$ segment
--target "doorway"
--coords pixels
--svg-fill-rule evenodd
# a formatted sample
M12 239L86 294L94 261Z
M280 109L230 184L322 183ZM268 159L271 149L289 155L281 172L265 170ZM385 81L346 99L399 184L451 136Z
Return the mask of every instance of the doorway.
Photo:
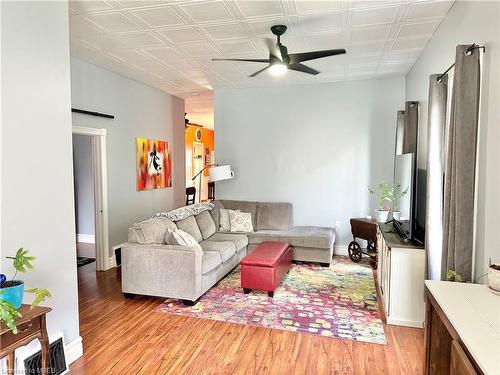
M80 264L85 265L95 259L95 267L97 271L106 270L114 266L114 257L110 257L109 251L108 230L107 176L106 167L106 129L89 128L73 126L72 131L74 148L73 153L75 200L75 224L77 243L77 255L83 259Z

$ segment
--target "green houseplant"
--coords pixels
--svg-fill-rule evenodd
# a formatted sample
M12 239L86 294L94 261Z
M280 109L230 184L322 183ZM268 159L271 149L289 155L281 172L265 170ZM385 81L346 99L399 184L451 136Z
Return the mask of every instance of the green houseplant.
M14 256L8 256L5 258L13 260L12 261L15 272L12 278L9 281L4 274L0 274L0 322L6 324L16 335L17 331L15 323L15 319L21 316L19 309L21 307L24 294L24 281L16 279L18 273L23 273L34 270L32 262L36 258L28 255L29 250L23 248L19 248ZM31 305L36 306L47 298L51 297L50 293L47 289L39 288L31 288L26 290L26 292L34 295L34 299Z
M376 217L377 222L386 222L388 217L389 212L390 210L389 205L392 201L392 189L384 180L378 183L376 188L367 187L370 194L374 195L377 201L378 207L375 211Z
M391 198L393 205L393 209L392 216L393 214L393 219L399 220L401 212L399 211L401 199L408 194L409 188L408 186L407 188L403 190L402 186L399 184L395 184L397 185L393 185L391 193Z

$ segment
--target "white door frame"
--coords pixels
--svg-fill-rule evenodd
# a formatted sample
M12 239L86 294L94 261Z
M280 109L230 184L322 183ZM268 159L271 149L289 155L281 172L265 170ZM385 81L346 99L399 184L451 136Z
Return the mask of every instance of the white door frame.
M114 267L114 256L110 258L109 251L108 216L107 170L106 151L106 128L97 128L73 126L71 131L74 134L91 136L92 156L92 170L94 186L94 201L95 223L96 270L107 270Z

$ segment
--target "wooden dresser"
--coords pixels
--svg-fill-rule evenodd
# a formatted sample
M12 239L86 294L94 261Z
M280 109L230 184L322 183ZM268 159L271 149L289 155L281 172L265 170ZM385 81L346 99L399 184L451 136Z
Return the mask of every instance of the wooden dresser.
M491 293L485 285L436 281L425 281L427 300L425 342L425 375L473 375L477 374L496 375L500 374L500 297Z
M399 325L422 328L425 317L425 300L424 291L425 269L425 253L424 248L403 240L390 224L380 223L377 235L378 257L377 279L387 324Z

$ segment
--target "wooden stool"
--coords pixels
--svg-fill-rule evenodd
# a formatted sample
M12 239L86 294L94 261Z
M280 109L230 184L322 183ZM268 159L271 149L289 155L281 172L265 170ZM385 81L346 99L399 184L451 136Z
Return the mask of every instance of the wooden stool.
M19 310L22 316L15 321L18 331L15 335L3 322L0 326L0 340L1 344L0 353L0 359L7 356L7 362L8 374L14 374L15 358L15 349L28 344L35 339L39 339L41 346L41 354L42 374L47 374L47 370L49 366L49 360L50 356L49 351L49 341L46 326L46 314L51 311L51 308L38 306L34 307L23 304Z

